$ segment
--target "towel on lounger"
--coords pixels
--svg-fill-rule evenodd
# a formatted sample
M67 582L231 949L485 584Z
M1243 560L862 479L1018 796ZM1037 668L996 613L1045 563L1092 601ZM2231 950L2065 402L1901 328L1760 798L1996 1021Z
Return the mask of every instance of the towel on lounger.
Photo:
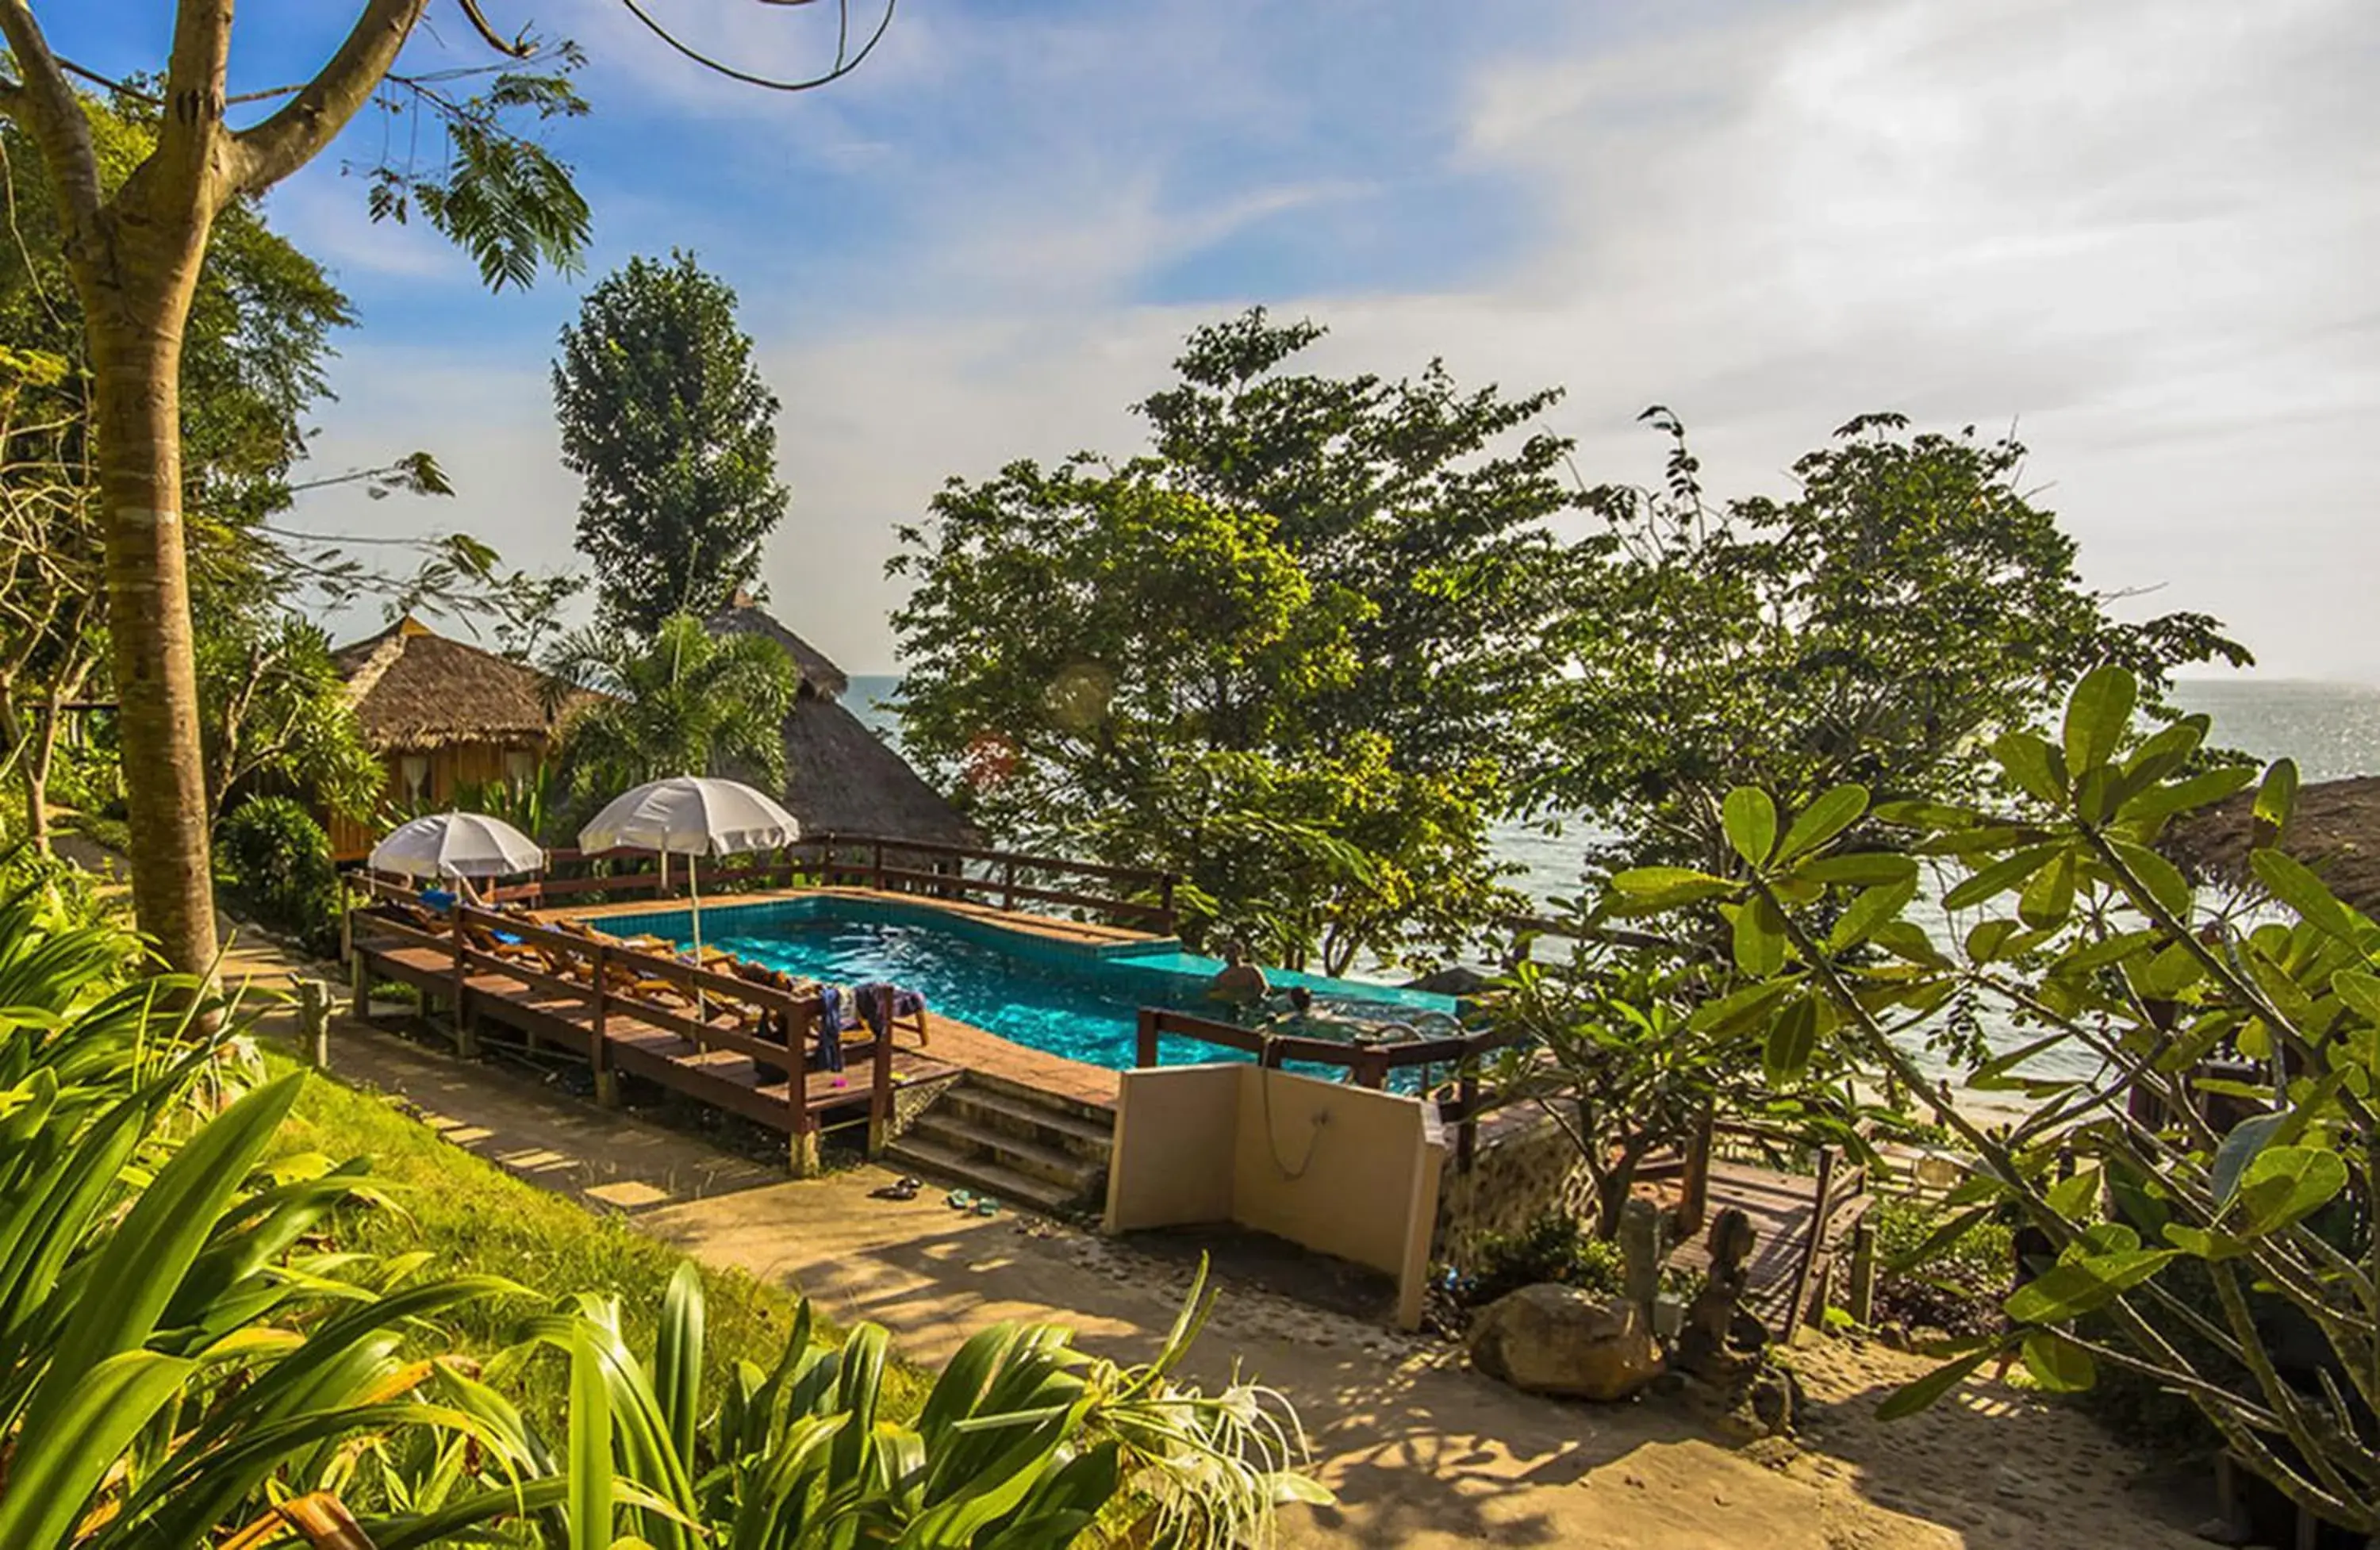
M925 1009L925 1001L921 992L897 987L887 982L867 982L853 987L853 998L857 1003L859 1013L876 1037L888 1037L892 1022L900 1017L921 1013Z

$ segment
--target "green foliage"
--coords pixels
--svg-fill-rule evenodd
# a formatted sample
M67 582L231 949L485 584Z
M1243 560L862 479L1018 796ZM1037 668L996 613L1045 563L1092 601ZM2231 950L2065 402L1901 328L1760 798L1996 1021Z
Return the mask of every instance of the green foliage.
M699 620L683 613L662 619L650 640L628 637L615 630L588 629L565 637L548 659L547 669L559 683L598 691L605 696L575 713L566 728L561 759L575 794L609 796L645 781L678 775L734 774L747 776L768 789L782 788L783 778L783 724L799 689L798 669L781 646L769 637L747 633L710 634Z
M1686 875L1615 878L1615 908L1772 911L1783 943L1775 964L1738 1003L1768 1022L1772 1047L1790 1020L1815 1024L1816 1046L1846 1041L1917 1089L1925 1081L1895 1039L1962 994L1996 1004L2040 1035L1969 1071L1969 1087L2022 1094L2035 1106L2010 1132L1989 1134L1950 1108L1948 1120L1982 1165L1949 1202L1958 1214L1924 1253L1938 1257L1964 1227L2005 1213L2041 1235L2053 1260L2004 1299L2005 1337L2044 1387L2075 1389L2110 1368L2187 1396L2228 1447L2292 1498L2360 1533L2380 1529L2380 1454L2362 1418L2380 1403L2380 1255L2371 1212L2380 1140L2373 1108L2380 1077L2380 929L2295 859L2264 842L2251 854L2265 908L2244 914L2206 899L2155 848L2171 821L2258 782L2245 767L2201 769L2204 718L2180 718L2144 737L2131 725L2141 691L2128 668L2107 664L2079 679L2056 735L2004 732L1992 745L2001 796L1986 805L1905 801L1876 810L1903 860L1923 856L1944 869L1948 906L1980 915L1959 940L1937 941L1901 915L1910 895L1888 898L1848 943L1840 925L1883 884L1832 869L1827 853L1763 863L1733 881ZM2289 803L2295 771L2277 769L2261 781L2259 841L2269 842ZM2036 1077L2024 1068L2052 1048L2088 1058L2090 1077ZM1896 1411L1927 1402L1948 1381L1939 1374L1894 1400Z
M1606 1237L1584 1230L1580 1219L1565 1212L1550 1209L1532 1218L1519 1232L1484 1237L1473 1255L1468 1274L1459 1283L1463 1304L1480 1308L1526 1286L1549 1283L1566 1284L1599 1295L1616 1295L1623 1285L1623 1266L1618 1247Z
M333 660L328 638L318 626L289 613L261 618L247 614L217 620L196 642L200 685L200 733L211 797L218 813L249 792L290 793L323 809L359 817L370 814L382 795L387 774L378 757L366 745L346 688Z
M344 897L324 830L302 805L287 797L267 796L249 799L218 824L213 836L213 854L218 879L263 926L296 936L317 953L335 947Z
M1984 744L1994 732L2039 717L2094 663L2125 662L2155 692L2175 665L2214 660L2244 663L2248 655L2204 615L2176 612L2138 625L2116 622L2076 575L2074 542L2018 486L2025 450L2013 441L1908 432L1901 416L1862 416L1795 465L1796 494L1710 503L1678 419L1658 407L1645 416L1672 440L1665 488L1656 491L1607 484L1587 497L1603 527L1573 552L1560 642L1567 667L1548 696L1539 790L1566 805L1591 809L1622 830L1625 863L1676 862L1722 873L1735 854L1720 807L1731 787L1758 785L1761 797L1798 811L1827 788L1858 783L1883 799L1972 797L1990 773Z
M217 522L242 524L285 504L286 472L304 453L303 415L325 390L330 334L354 321L350 304L320 266L267 226L260 208L238 201L218 212L183 336L180 406L187 507ZM0 340L52 354L68 368L46 391L55 418L82 419L90 367L79 303L63 251L64 239L42 157L26 130L13 121L0 126L13 236L0 246ZM112 104L86 99L84 105L104 185L115 188L154 147L154 107L128 98ZM64 459L79 467L87 452L79 428ZM200 563L212 532L195 531Z
M1390 958L1426 944L1453 949L1514 902L1495 884L1486 824L1510 805L1514 704L1539 678L1550 542L1536 525L1570 501L1556 476L1564 442L1541 435L1504 447L1551 399L1458 393L1441 368L1408 383L1293 374L1286 366L1320 331L1271 325L1260 311L1192 335L1176 386L1146 401L1157 453L1118 466L1084 455L1051 468L1019 461L988 480L950 482L889 568L916 584L895 623L908 672L897 699L905 743L986 827L1010 840L1181 873L1189 936L1245 935L1281 962L1342 970L1367 951Z
M1276 1396L1245 1383L1211 1399L1176 1386L1170 1377L1208 1308L1203 1275L1172 1336L1151 1364L1129 1369L1075 1352L1057 1326L999 1325L966 1341L912 1416L895 1416L883 1401L889 1352L882 1329L863 1325L837 1350L814 1343L808 1304L799 1304L782 1355L769 1367L744 1362L714 1399L698 1379L707 1311L698 1278L686 1266L666 1290L650 1359L621 1338L617 1301L585 1296L526 1326L530 1343L496 1370L542 1347L569 1362L571 1399L565 1443L568 1544L608 1547L623 1531L663 1550L699 1544L706 1531L727 1543L819 1550L873 1539L941 1550L981 1544L1058 1547L1080 1542L1114 1505L1123 1508L1120 1542L1224 1546L1262 1542L1277 1502L1331 1498L1290 1468L1304 1451L1294 1419ZM406 1544L427 1525L420 1519L370 1525L376 1542Z
M1155 467L1168 486L1232 511L1272 515L1278 540L1316 586L1350 592L1366 605L1346 621L1355 672L1314 684L1302 708L1323 741L1367 731L1388 737L1399 769L1451 777L1484 759L1504 779L1526 767L1531 732L1521 718L1554 668L1544 633L1560 601L1556 544L1545 525L1578 504L1565 464L1572 443L1538 425L1562 394L1552 387L1507 397L1496 385L1464 391L1438 359L1415 378L1388 381L1366 372L1339 379L1296 369L1299 356L1327 333L1315 322L1276 323L1260 308L1193 332L1175 364L1180 381L1136 406L1152 429Z
M1866 1219L1875 1227L1878 1272L1876 1322L1895 1321L1909 1328L1932 1327L1959 1338L1996 1334L2000 1326L1999 1303L2010 1285L2015 1267L2012 1229L1983 1212L1950 1235L1944 1230L1966 1217L1901 1196L1884 1195L1872 1205Z
M577 323L564 329L552 380L565 465L583 478L577 542L592 564L605 619L640 635L652 634L673 613L707 617L757 575L761 543L784 515L790 493L776 478L774 418L780 406L758 372L750 337L736 325L735 292L680 251L667 263L638 257L589 289Z
M1684 963L1665 952L1581 945L1560 963L1519 963L1488 1006L1499 1028L1518 1035L1493 1061L1488 1086L1507 1102L1532 1102L1549 1117L1573 1146L1595 1194L1594 1231L1606 1240L1616 1235L1640 1165L1655 1155L1682 1151L1715 1115L1741 1124L1764 1123L1796 1140L1861 1144L1850 1123L1856 1110L1841 1092L1848 1064L1838 1050L1828 1050L1820 1081L1801 1071L1783 1072L1763 1056L1771 1036L1758 1003L1739 1013L1727 992L1732 982L1720 965Z

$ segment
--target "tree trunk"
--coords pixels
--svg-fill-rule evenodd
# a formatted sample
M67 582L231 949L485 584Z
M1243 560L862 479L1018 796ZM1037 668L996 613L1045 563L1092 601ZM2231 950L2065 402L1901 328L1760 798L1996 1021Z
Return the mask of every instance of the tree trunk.
M184 546L177 383L184 324L211 221L202 215L179 233L127 220L104 260L79 266L93 356L106 581L130 841L129 870L137 918L171 969L205 973L217 953L206 826L209 805L203 770ZM151 282L132 290L130 277Z
M37 726L27 730L27 740L21 755L29 841L39 854L52 854L52 831L46 802L48 777L54 762L57 733L59 695L52 694Z

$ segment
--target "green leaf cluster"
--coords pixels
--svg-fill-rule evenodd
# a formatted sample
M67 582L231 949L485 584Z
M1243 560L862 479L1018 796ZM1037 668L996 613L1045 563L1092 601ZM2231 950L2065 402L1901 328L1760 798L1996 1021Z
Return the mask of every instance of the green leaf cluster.
M1865 794L1837 787L1781 827L1772 793L1738 788L1716 803L1717 823L1739 866L1727 875L1671 866L1622 871L1613 878L1610 908L1639 913L1700 912L1730 926L1743 988L1694 1012L1707 1025L1763 1024L1771 1076L1786 1077L1816 1049L1845 1043L1915 1088L1925 1083L1896 1036L1959 996L1994 1005L2036 1036L1974 1064L1965 1084L2026 1099L2030 1115L2008 1132L1988 1132L1953 1108L1948 1117L1974 1163L1928 1253L1947 1253L1981 1221L2014 1216L2056 1251L2004 1303L2012 1348L2042 1387L2077 1390L2110 1366L2189 1398L2231 1449L2295 1498L2362 1532L2379 1528L2380 1456L2362 1420L2380 1398L2380 1254L2368 1205L2380 1183L2380 926L2332 893L2316 870L2272 843L2285 829L2299 781L2287 760L2263 771L2207 756L2204 717L2143 725L2140 680L2115 661L2080 675L2054 730L2002 732L1989 745L1994 769L1974 800L1888 802L1859 824ZM2249 897L2230 899L2168 857L2172 829L2227 800L2253 829ZM1935 867L1958 939L1940 940L1905 917L1921 866ZM1995 1353L1988 1341L1888 1403L1895 1413L1931 1402ZM2052 1050L2096 1072L2089 1080L2032 1073Z

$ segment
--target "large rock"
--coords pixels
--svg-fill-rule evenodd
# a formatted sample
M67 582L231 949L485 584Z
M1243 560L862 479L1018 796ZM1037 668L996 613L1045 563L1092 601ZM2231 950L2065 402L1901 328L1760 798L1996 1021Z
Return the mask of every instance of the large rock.
M1529 1392L1608 1401L1629 1398L1662 1371L1661 1353L1642 1308L1624 1299L1601 1299L1568 1286L1543 1284L1524 1288L1498 1301L1476 1315L1467 1344L1472 1363L1480 1371Z

